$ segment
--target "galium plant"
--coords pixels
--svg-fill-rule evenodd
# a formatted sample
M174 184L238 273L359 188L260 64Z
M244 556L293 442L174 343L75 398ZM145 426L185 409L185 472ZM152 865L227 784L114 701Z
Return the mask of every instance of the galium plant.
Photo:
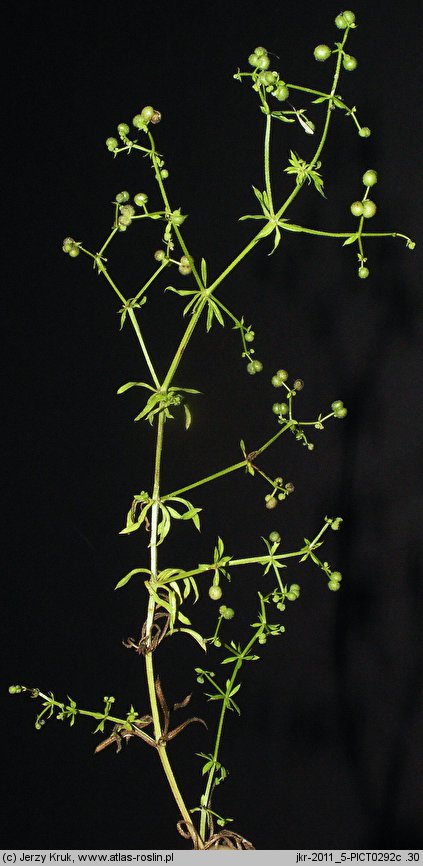
M241 676L250 663L258 663L268 639L282 635L293 604L300 597L300 585L287 578L289 561L313 564L331 592L340 590L342 575L320 553L328 531L338 531L343 518L327 516L295 549L285 549L278 530L261 539L248 554L232 554L218 536L213 552L204 552L204 563L186 562L170 567L162 563L174 521L183 521L200 531L201 488L226 475L244 471L266 485L264 506L271 511L294 492L294 484L279 476L272 477L261 468L260 458L267 449L277 452L279 441L286 433L311 452L315 446L310 435L323 430L328 421L343 419L348 412L341 399L328 398L329 405L310 419L302 416L299 395L305 383L277 366L284 361L278 358L269 377L276 393L272 407L274 423L253 450L241 439L239 459L233 464L215 469L205 465L203 476L170 491L163 486L161 469L164 446L172 448L172 424L191 426L191 406L199 392L178 378L179 365L199 324L204 324L207 335L213 327L231 326L236 332L246 370L252 377L264 369L255 352L255 331L245 318L229 308L222 298L222 284L259 243L269 255L276 252L283 236L292 232L313 235L355 248L358 277L365 280L369 275L367 247L379 237L403 238L409 250L415 247L411 239L398 231L369 231L369 222L377 211L372 192L379 178L373 168L365 170L357 186L357 200L346 207L345 226L339 231L294 224L289 217L289 207L305 188L312 185L320 196L325 196L322 156L329 132L339 113L345 114L360 137L367 138L371 131L359 122L356 107L347 105L338 91L341 74L355 70L358 61L347 52L347 43L356 25L354 12L346 10L334 19L339 37L332 47L323 43L314 48L314 58L331 68L329 85L325 92L287 81L288 70L274 70L272 57L262 45L253 49L245 68L234 73L236 81L252 89L264 126L263 189L253 188L257 211L239 218L253 222L252 238L217 277L210 278L206 259L188 247L184 237L185 213L171 201L165 159L157 148L154 134L162 116L157 108L145 104L130 123L119 122L116 134L107 138L106 145L112 155L146 156L157 184L157 195L152 202L144 192L121 191L114 197L112 227L98 252L91 252L81 241L67 236L62 248L72 259L84 254L118 299L121 330L130 326L135 332L145 370L144 379L124 383L117 394L140 388L141 403L135 421L152 425L156 439L151 488L132 494L122 535L140 532L140 563L119 580L115 588L121 590L132 580L143 581L146 593L146 612L137 638L128 638L125 645L137 653L144 662L148 702L137 697L128 710L115 711L115 697L105 696L101 708L83 709L71 698L58 699L53 692L22 685L10 686L11 694L25 693L42 703L34 724L38 730L53 716L73 726L80 716L96 721L95 732L103 736L95 752L114 746L119 753L123 742L135 739L155 750L175 800L178 832L198 850L217 847L252 848L253 844L230 826L232 819L224 817L217 792L227 775L223 738L228 717L241 715ZM207 723L196 716L174 720L164 695L171 673L160 669L160 645L180 632L196 644L195 675L208 700L220 707L216 728L208 731L209 743L200 754L199 781L204 783L196 806L186 802L181 781L176 778L171 764L171 741L192 723ZM143 333L143 309L148 291L167 284L171 274L171 284L164 291L176 293L183 301L183 324L179 345L167 361L167 372L162 380L158 375L153 354L158 345L148 346ZM115 282L108 259L113 242L119 243L119 234L141 228L144 220L157 223L157 249L151 251L152 267L134 298ZM257 609L252 614L251 627L243 642L232 639L230 626L237 612L223 602L225 583L241 571L259 567L265 579L257 586ZM304 132L303 156L291 149L284 169L289 187L284 201L276 201L272 184L271 134L280 125L299 124ZM192 622L192 607L204 595L218 608L213 634L203 634ZM310 107L297 107L299 98L322 110L320 119L310 120ZM190 695L173 706L174 711L187 709ZM274 171L280 171L280 149Z

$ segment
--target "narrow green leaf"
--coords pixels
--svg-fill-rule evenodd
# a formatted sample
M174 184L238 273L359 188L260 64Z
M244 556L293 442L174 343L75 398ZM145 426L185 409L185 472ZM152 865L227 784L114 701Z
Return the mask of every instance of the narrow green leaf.
M205 652L207 652L207 645L203 637L198 632L191 628L179 628L175 631L182 631L189 635L197 641L201 648Z
M151 386L146 383L142 382L128 382L120 387L117 391L117 395L123 393L129 389L133 387L143 387L153 392L156 390Z
M256 197L260 203L261 204L263 204L265 193L260 192L253 184L252 188Z
M215 300L208 303L212 303L214 312L214 314L221 325L223 328L224 326L224 320L221 312L218 305Z
M191 415L188 405L184 402L185 422L185 429L188 430L191 425L192 418Z
M204 258L202 258L201 261L201 276L204 287L208 286L207 285L207 267L206 262Z
M343 246L346 246L354 243L359 237L359 233L357 232L349 237L344 241Z
M135 568L124 576L116 585L114 588L115 590L121 588L127 584L132 577L136 574L141 573L145 573L150 574L149 569L143 568Z

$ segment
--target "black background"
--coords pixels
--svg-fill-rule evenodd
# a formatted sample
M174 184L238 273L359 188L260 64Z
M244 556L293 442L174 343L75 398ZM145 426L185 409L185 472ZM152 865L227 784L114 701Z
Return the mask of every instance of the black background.
M52 719L40 733L31 725L37 704L7 695L8 683L22 683L76 698L81 707L101 708L103 695L116 694L116 714L133 704L147 712L142 660L120 643L138 632L146 608L142 583L113 593L115 582L128 570L148 562L145 539L118 536L133 494L150 487L154 436L146 422L132 423L141 403L138 391L115 397L121 383L146 376L130 326L119 332L116 297L81 255L75 262L61 253L62 238L70 234L95 251L107 234L117 191L145 191L158 203L150 165L135 155L112 160L104 139L148 103L162 110L163 121L155 130L158 149L166 155L170 201L189 215L183 233L197 262L204 254L213 279L250 238L257 225L237 219L256 210L251 184L262 188L262 120L254 93L231 77L258 43L279 55L274 64L286 80L326 90L331 66L314 62L313 46L338 39L333 3L180 3L170 6L148 3L19 3L7 18L7 108L3 121L3 150L6 172L4 272L5 493L3 697L5 790L2 838L3 847L187 848L175 828L177 813L153 751L133 740L117 757L111 748L95 757L90 724L81 720L70 730ZM180 524L162 552L162 564L188 567L209 559L218 533L233 556L260 553L260 537L278 528L286 549L294 549L318 530L325 514L344 516L343 532L330 533L324 555L345 575L341 593L329 593L320 571L293 566L286 574L302 584L302 598L285 613L286 634L263 647L261 661L247 668L239 698L243 715L229 719L221 758L231 774L216 794L215 809L235 818L233 825L259 848L417 847L422 844L422 751L421 420L421 260L399 239L368 243L369 280L357 280L355 251L334 241L287 234L273 258L265 240L220 288L221 300L255 327L257 354L265 368L261 376L246 376L236 333L216 325L208 337L200 325L175 380L205 393L191 400L193 427L185 434L179 417L166 432L163 484L168 491L238 460L241 436L254 449L275 430L270 375L280 366L305 380L299 412L308 418L341 397L349 409L348 418L314 434L314 453L285 438L262 458L262 468L295 483L295 494L274 512L265 510L263 482L240 473L193 492L192 501L204 508L202 535ZM348 44L360 63L355 74L345 73L338 89L372 131L371 139L359 139L351 121L337 112L321 163L327 200L306 187L288 214L296 222L328 229L350 230L349 204L361 195L363 170L377 168L375 231L400 230L419 241L421 222L421 20L399 3L354 4L359 25ZM204 703L192 666L215 667L187 637L175 636L155 656L169 704L192 692L191 713L207 716L212 732L216 705ZM191 281L170 270L142 310L142 327L161 376L182 334L181 299L161 291L169 283L189 288ZM151 270L163 227L138 222L110 248L109 269L124 293L131 297ZM212 740L201 726L192 726L168 747L189 807L199 802L201 761L192 753L212 750ZM224 599L238 611L227 637L243 638L256 613L260 569L234 574ZM283 172L290 147L309 159L315 142L299 128L279 125L273 140L274 184L281 201L292 183ZM216 612L205 591L192 618L210 631ZM309 113L317 125L321 116L317 105ZM295 94L295 107L308 105Z

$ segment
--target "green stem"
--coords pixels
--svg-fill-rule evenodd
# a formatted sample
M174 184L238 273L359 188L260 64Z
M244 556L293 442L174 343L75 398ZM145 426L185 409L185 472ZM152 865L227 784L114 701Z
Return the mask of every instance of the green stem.
M230 473L246 467L248 460L244 460L232 465L213 474L203 478L191 484L177 490L173 491L165 496L164 499L171 498L193 489L216 479Z
M134 302L137 302L140 297L142 296L152 283L159 275L163 269L167 267L167 262L165 261L160 264L160 265L149 279L144 285L133 299Z
M168 782L183 819L188 825L192 825L192 818L186 806L175 777L167 754L166 743L161 742L163 732L160 717L155 684L155 677L153 659L153 653L151 649L151 636L155 610L155 602L153 597L149 596L146 626L147 650L144 657L145 661L147 683L157 751ZM159 505L161 466L161 462L163 447L163 438L165 417L162 411L158 418L153 491L153 504L151 514L150 559L151 580L153 584L157 579L158 570L157 545ZM203 847L202 839L198 839L199 848Z
M264 147L264 169L266 190L268 199L269 210L272 216L274 212L270 176L270 146L271 124L272 119L270 114L266 114L265 140Z
M140 328L135 315L134 309L128 306L128 314L130 318L139 342L146 362L153 380L155 384L158 389L160 388L160 383L155 371L141 333Z
M112 279L109 274L105 266L100 262L96 260L99 272L103 273L103 274L115 292L123 303L125 305L127 302L125 298L117 287ZM97 258L94 255L93 258ZM93 254L88 254L91 255Z
M117 226L115 226L101 248L98 254L100 256L101 256L108 245L118 230L119 230Z

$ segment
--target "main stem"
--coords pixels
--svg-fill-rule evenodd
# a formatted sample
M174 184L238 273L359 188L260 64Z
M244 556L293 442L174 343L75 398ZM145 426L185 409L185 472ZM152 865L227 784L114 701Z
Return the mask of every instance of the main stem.
M146 626L147 648L146 646L145 660L147 683L157 751L165 774L174 797L184 821L190 826L192 825L192 818L181 794L170 763L165 742L161 742L163 734L159 712L155 683L153 656L151 648L152 625L154 621L155 605L154 598L150 596L148 606ZM153 582L157 577L157 537L160 485L161 461L163 446L164 420L164 413L159 413L156 446L154 477L152 516L151 520L150 559L151 578ZM201 838L197 838L198 847L203 849L204 845Z

